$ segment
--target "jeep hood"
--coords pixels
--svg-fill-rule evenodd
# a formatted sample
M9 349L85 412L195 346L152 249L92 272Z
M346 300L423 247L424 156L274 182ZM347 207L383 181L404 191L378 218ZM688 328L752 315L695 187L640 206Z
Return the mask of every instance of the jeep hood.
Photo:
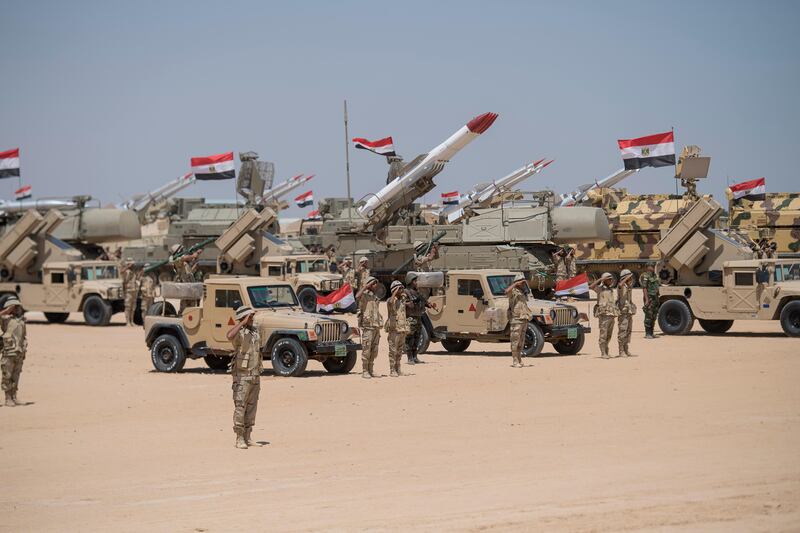
M312 328L316 323L328 321L337 322L343 322L343 320L339 320L319 315L304 312L296 308L284 308L272 310L257 310L254 321L260 328L273 329L301 329Z

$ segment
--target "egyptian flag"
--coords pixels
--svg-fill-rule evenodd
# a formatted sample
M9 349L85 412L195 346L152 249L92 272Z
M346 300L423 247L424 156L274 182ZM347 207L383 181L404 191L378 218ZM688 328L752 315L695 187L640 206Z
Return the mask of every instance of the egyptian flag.
M764 200L766 192L765 179L764 177L736 184L730 186L730 190L733 196L733 200L737 200L743 198L751 200Z
M295 202L298 207L303 208L313 204L313 191L310 190L300 195L295 198Z
M8 150L9 151L0 152L0 178L19 177L20 175L20 169L19 148Z
M191 164L192 170L197 180L214 180L231 179L235 178L235 172L233 151L228 153L220 154L204 157L195 157L191 158Z
M459 203L459 195L458 191L454 191L441 194L441 200L443 205L455 205Z
M31 198L32 194L32 188L29 184L20 188L15 191L15 200L21 200Z
M319 212L319 210L314 210L310 212L304 218L304 220L310 221L321 220L321 216Z
M342 287L326 295L317 294L317 311L329 313L338 310L345 310L352 306L355 302L353 291L349 283L345 283Z
M618 140L618 144L621 151L625 170L637 169L649 166L656 167L675 165L675 157L674 136L673 132L665 132L634 139Z
M557 282L555 288L555 295L558 296L587 297L589 292L589 288L588 277L586 273L581 273L575 277Z
M373 142L363 138L353 138L355 148L360 149L364 149L383 156L395 156L396 154L394 148L392 137L390 136Z

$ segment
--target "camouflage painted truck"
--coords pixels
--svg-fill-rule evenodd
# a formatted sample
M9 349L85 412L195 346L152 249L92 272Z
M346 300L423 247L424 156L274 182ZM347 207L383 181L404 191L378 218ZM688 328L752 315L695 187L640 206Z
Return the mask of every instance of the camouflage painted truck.
M213 275L200 283L166 283L161 286L164 299L200 300L197 307L187 307L179 317L167 301L160 301L160 315L149 315L144 318L145 342L150 351L152 364L159 372L179 372L188 358L202 358L210 368L220 370L228 369L233 348L226 335L229 329L235 325L235 309L245 304L256 310L255 325L259 330L262 342L261 351L263 359L269 359L276 374L282 376L299 376L304 373L310 359L320 361L328 372L336 374L348 373L355 365L361 345L355 341L360 332L345 321L303 312L292 287L289 283L248 276L217 276Z
M666 334L682 335L691 331L696 318L707 333L722 334L729 330L736 320L778 320L788 336L800 337L800 260L782 259L756 259L748 237L734 231L713 228L723 208L713 200L699 199L658 243L657 247L662 255L664 267L660 276L669 283L660 287L659 327Z
M800 193L766 193L763 199L734 199L730 189L726 189L726 194L728 199L729 213L728 219L730 227L745 233L754 241L766 239L776 244L778 257L800 258Z

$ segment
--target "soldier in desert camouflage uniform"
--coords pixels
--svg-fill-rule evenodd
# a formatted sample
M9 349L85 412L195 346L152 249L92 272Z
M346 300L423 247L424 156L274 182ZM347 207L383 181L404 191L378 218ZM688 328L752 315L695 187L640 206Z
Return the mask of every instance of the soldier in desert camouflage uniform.
M140 285L141 310L144 317L153 304L156 290L156 283L154 274L148 273L147 274L143 273L141 278ZM150 264L145 264L146 269Z
M562 281L567 279L567 270L565 262L565 253L563 249L559 248L552 253L553 263L556 281Z
M136 302L139 292L139 288L140 272L136 270L133 258L127 258L120 272L122 280L124 297L124 312L127 326L134 326L134 317L136 306Z
M227 332L226 337L233 343L234 353L231 363L232 386L234 406L233 427L236 437L235 446L243 450L254 444L251 438L251 432L255 422L258 400L260 392L260 376L262 369L261 342L260 333L253 323L255 311L248 306L241 306L235 310L236 325Z
M646 267L646 272L640 276L640 285L643 290L643 303L645 334L645 339L654 339L654 326L657 318L660 305L659 294L660 281L655 272L655 263L648 263Z
M21 372L27 351L27 338L24 311L19 300L15 297L11 297L6 301L0 314L3 329L2 338L2 359L0 359L0 367L2 371L2 388L5 394L5 406L10 407L18 405L17 394Z
M374 367L374 361L377 355L380 337L380 329L384 322L379 311L379 300L373 291L378 285L378 280L371 276L365 280L363 287L356 293L356 299L358 303L358 321L362 334L362 378L375 378Z
M624 269L620 274L620 278L617 290L617 300L619 312L618 321L618 335L619 355L627 357L631 356L629 349L633 318L636 313L636 307L632 300L632 294L633 274L629 269Z
M512 367L519 368L523 368L522 357L522 351L524 347L526 332L528 324L532 317L532 313L527 303L527 295L525 289L527 283L523 274L517 274L513 283L508 286L505 291L509 299L509 306L508 310L510 326L510 335L512 362Z
M401 375L401 359L405 344L406 335L410 332L410 328L406 315L406 307L407 299L403 285L400 281L394 280L390 286L391 295L387 302L388 319L385 324L385 331L387 332L389 348L390 372L390 377L396 377Z
M590 289L594 290L597 294L597 303L594 308L594 315L599 321L599 344L601 356L604 360L609 358L608 350L611 337L613 333L615 319L619 313L617 301L613 289L613 283L614 279L611 273L605 272L601 277L590 285Z
M355 277L356 285L355 289L360 289L365 286L366 280L371 277L371 273L369 267L369 262L368 257L360 257L358 262L358 266L355 273Z
M566 279L570 279L574 278L577 274L577 263L575 255L575 249L567 246L564 260L566 272Z

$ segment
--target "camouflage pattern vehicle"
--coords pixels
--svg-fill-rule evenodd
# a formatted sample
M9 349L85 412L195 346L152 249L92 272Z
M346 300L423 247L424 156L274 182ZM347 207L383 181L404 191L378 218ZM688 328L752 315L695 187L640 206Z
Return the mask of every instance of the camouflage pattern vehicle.
M779 320L785 333L791 336L800 336L800 264L797 260L755 259L749 238L735 231L713 228L714 224L722 213L722 207L713 200L699 199L657 244L665 265L660 277L669 283L660 287L659 326L664 333L681 335L690 332L697 317L702 328L709 333L721 334L729 330L735 320Z
M800 193L768 193L764 195L764 199L755 200L744 198L734 200L730 188L726 192L729 210L728 222L730 227L745 233L753 240L767 239L777 245L777 253L779 257L800 257Z
M155 369L162 372L177 372L182 369L187 358L203 358L210 368L221 370L228 368L232 353L232 343L227 338L226 333L234 324L235 309L245 304L256 310L255 325L260 332L262 343L261 352L264 359L269 359L276 374L282 376L300 376L305 372L309 359L320 361L328 372L338 374L348 373L356 363L361 346L353 340L359 333L345 321L303 312L290 284L256 277L213 276L200 283L165 283L162 288L164 298L200 299L199 306L185 308L181 317L176 315L170 303L161 301L160 315L149 315L144 318L145 339Z
M510 343L508 308L509 302L504 290L514 281L516 273L508 270L494 269L487 270L476 269L472 270L450 270L446 273L418 273L418 286L440 289L428 299L436 307L426 311L428 320L423 320L425 327L421 344L420 354L426 350L429 342L441 342L446 351L459 353L465 351L472 341ZM528 325L523 351L523 356L536 356L541 353L546 342L551 343L557 352L570 355L578 354L584 345L586 333L590 332L587 315L578 312L578 308L558 302L537 299L530 295L528 304L534 315Z

